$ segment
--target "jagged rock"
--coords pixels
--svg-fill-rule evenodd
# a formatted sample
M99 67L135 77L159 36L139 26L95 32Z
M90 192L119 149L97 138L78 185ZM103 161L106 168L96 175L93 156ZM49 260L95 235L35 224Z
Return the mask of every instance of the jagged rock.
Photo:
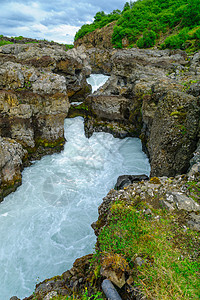
M30 158L39 159L42 155L52 153L63 149L64 141L64 120L68 114L69 106L69 98L78 99L83 99L91 90L91 86L87 84L86 78L91 72L83 48L75 49L68 52L64 50L63 46L54 43L20 44L15 43L0 47L0 136L11 138L20 143L30 154ZM16 177L16 185L19 185L20 177L17 170ZM11 183L15 186L14 182Z
M82 38L79 39L75 41L74 45L77 47L81 45L84 45L87 49L95 47L100 48L113 48L113 46L111 40L113 29L114 25L115 27L116 21L113 22L107 25L100 29L96 29L96 30L87 34Z
M139 182L143 180L148 180L149 178L148 176L143 174L144 175L123 175L118 177L117 182L114 188L117 190L123 189L125 187L134 182Z
M124 120L126 117L127 108L129 104L129 102L126 98L118 96L98 96L92 95L87 98L87 103L92 111L97 117L97 118L108 119L109 121L118 120Z
M189 219L187 223L190 228L192 229L200 232L200 215L194 213L190 213L192 214L189 214Z
M194 98L179 92L170 91L159 101L150 131L150 135L148 141L148 150L151 160L151 176L161 176L165 175L170 176L174 176L177 174L181 174L186 172L189 166L189 162L192 156L193 151L196 149L196 143L195 141L198 135L199 109L198 100ZM181 107L181 111L179 111L179 107Z
M134 261L134 262L136 266L140 266L141 267L145 262L141 257L137 257Z
M44 300L49 300L57 296L58 295L57 292L53 291L49 293L44 297Z
M90 72L85 56L81 54L81 50L65 51L62 46L54 45L49 45L37 44L12 44L0 47L0 57L3 62L7 61L11 61L20 63L24 65L32 66L38 69L43 72L50 72L59 73L59 75L63 75L65 77L67 88L67 93L70 98L72 97L75 99L84 98L91 90L89 86L86 81L86 76L88 76Z
M20 144L13 140L9 138L4 138L0 137L0 201L2 200L4 196L5 196L16 189L21 183L21 173L23 157L24 159L27 154L27 151L23 149L23 148Z
M169 192L171 193L166 193L166 197L164 201L164 206L166 202L169 203L172 208L172 209L176 209L180 210L182 209L188 211L200 211L200 205L197 203L191 198L187 196L182 193L178 192Z
M113 131L116 137L116 131L120 132L126 126L126 135L135 136L140 137L143 143L143 148L150 157L151 169L151 176L173 176L187 172L193 153L197 147L199 139L199 127L200 109L198 93L188 94L188 89L194 80L197 83L200 79L199 75L188 67L187 55L182 51L169 51L129 49L116 51L111 57L112 69L111 76L107 82L91 97L87 99L89 111L91 117L89 120L89 130L90 134L94 131L103 130L111 132L108 121L116 120L118 124ZM118 99L122 108L124 108L121 118L116 118L116 111L119 112L116 108L116 101L111 101L111 99ZM191 68L198 62L197 54L190 62ZM182 85L184 81L186 88ZM101 124L104 120L104 126Z
M112 66L113 68L111 57L112 59L113 54L117 52L117 50L113 49L112 50L95 48L91 48L86 51L87 59L91 68L93 73L101 73L106 75L110 75L112 72Z
M69 103L66 91L66 82L65 77L50 73L42 73L33 68L28 69L20 64L14 64L11 62L2 65L2 70L5 70L4 76L1 77L1 81L3 89L0 92L0 135L13 138L20 142L25 147L34 148L39 141L46 143L55 143L60 140L63 140L63 134L64 120L67 115L69 107ZM19 76L15 74L20 74L21 81L18 80ZM11 78L7 82L6 78Z
M199 168L200 166L200 142L196 150L194 151L192 159L190 161L191 168L190 169L192 170L193 165L198 164L199 164ZM199 171L200 173L200 168Z

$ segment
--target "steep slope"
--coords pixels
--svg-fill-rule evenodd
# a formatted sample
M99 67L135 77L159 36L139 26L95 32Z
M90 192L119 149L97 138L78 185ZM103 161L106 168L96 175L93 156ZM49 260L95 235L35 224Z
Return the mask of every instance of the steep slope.
M128 47L149 48L155 46L161 49L169 48L172 49L186 49L190 52L198 50L200 47L200 4L198 0L182 0L178 1L170 0L165 1L161 0L142 0L134 2L126 3L122 12L118 11L117 14L112 13L108 15L100 13L91 25L83 25L82 27L77 33L75 37L75 45L80 45L81 42L86 44L86 48L88 43L96 47L95 40L99 33L99 29L106 25L108 28L109 16L112 15L116 16L116 24L113 29L113 33L109 32L108 39L112 35L110 44L111 43L113 47L118 48ZM100 47L106 48L109 45L105 37L106 43ZM106 29L104 33L106 34Z

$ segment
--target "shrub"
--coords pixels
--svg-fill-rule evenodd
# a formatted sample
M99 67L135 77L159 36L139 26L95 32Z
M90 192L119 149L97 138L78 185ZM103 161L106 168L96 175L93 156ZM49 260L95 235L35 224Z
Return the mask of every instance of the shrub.
M140 38L137 42L137 46L140 48L147 48L151 47L155 45L156 33L152 30L145 30L143 33L143 37Z
M6 45L9 44L13 44L13 42L11 42L4 40L0 40L0 46Z
M68 50L73 48L75 46L71 44L67 44L65 45L66 49L64 50Z
M200 40L200 28L196 30L193 36L195 38Z
M25 38L23 36L19 36L14 38L16 40L23 40Z
M168 48L173 49L177 49L179 48L184 49L184 44L189 37L188 31L190 30L187 28L183 28L178 34L170 36L165 39L164 44L162 44L162 47L163 49Z

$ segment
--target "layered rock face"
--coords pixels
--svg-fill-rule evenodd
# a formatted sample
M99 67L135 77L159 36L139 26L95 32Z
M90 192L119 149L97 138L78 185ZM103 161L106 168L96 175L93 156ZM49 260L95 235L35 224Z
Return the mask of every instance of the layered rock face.
M0 176L0 201L8 194L21 184L21 168L24 157L25 159L28 151L24 150L22 146L14 140L13 140L9 138L1 138L0 136L0 171L1 169Z
M98 73L106 75L110 75L112 71L112 62L111 57L112 59L113 54L117 52L116 48L111 50L107 49L95 48L90 48L85 51L89 65L91 66L93 73Z
M82 38L79 39L75 41L74 45L77 47L82 45L86 47L86 49L97 47L96 48L104 49L103 48L107 49L112 48L113 48L113 46L111 41L112 39L113 29L114 25L115 27L116 21L113 22L107 25L100 29L96 29L96 30L87 34Z
M91 91L86 81L86 75L88 75L88 71L86 63L86 57L83 53L83 51L73 49L66 52L62 46L45 46L45 47L41 44L13 44L0 47L0 61L3 62L11 61L14 62L19 63L28 67L34 67L41 70L43 72L50 72L55 73L61 75L65 77L67 89L67 93L69 98L73 97L75 99L80 98L84 98L87 93Z
M7 152L1 148L1 167L3 190L6 190L6 185L15 187L15 181L20 181L20 168L22 168L22 159L25 154L24 148L28 151L30 157L38 158L45 154L61 150L64 142L64 119L66 118L70 105L69 98L77 100L84 98L90 88L86 81L86 74L90 72L84 60L84 56L76 50L69 52L65 52L62 47L52 46L45 47L37 44L9 45L0 47L0 137L13 139L7 141ZM10 144L11 153L17 153L17 162L11 162L12 168L7 166L9 161L16 160L14 154L10 156L8 150ZM6 170L13 169L5 172L12 174L14 176L4 176L4 167Z
M111 76L107 83L92 96L87 99L91 117L86 124L86 129L90 136L94 130L103 130L111 132L118 136L123 137L127 135L137 136L142 139L144 148L148 154L151 162L151 176L174 176L186 172L189 166L189 162L197 146L199 138L200 105L199 98L199 81L200 77L199 66L199 53L192 57L187 57L186 53L179 51L163 51L131 49L129 50L120 50L113 54L111 59L112 67L112 71Z

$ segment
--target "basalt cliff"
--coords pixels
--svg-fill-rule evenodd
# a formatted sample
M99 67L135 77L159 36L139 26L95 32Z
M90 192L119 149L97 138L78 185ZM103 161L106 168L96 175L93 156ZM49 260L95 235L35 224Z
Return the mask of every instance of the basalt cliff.
M190 161L194 155L193 154L199 145L199 121L200 111L199 92L200 88L199 84L200 72L199 61L200 57L198 52L192 57L187 56L185 52L179 50L175 51L143 50L136 49L124 50L109 50L90 49L87 51L89 58L90 64L95 66L96 70L103 71L108 75L108 69L111 70L109 79L106 84L95 93L86 98L86 103L88 106L88 117L85 123L86 132L90 136L93 131L100 130L108 131L119 137L132 136L140 137L142 141L144 150L149 155L151 166L151 176L174 176L178 174L186 173L190 165Z
M152 269L155 275L161 263L158 259L162 249L155 246L165 244L169 256L165 257L166 262L176 252L175 259L172 263L178 263L179 257L197 262L199 258L199 240L200 222L199 218L200 204L199 182L200 158L200 52L190 56L179 50L140 50L136 49L122 50L91 48L86 50L83 46L66 52L58 45L13 44L0 47L0 149L1 199L16 188L21 182L21 170L32 159L38 158L45 154L61 150L64 142L63 127L66 116L84 115L85 121L85 133L89 137L96 131L107 131L120 138L128 136L141 138L144 151L148 154L151 166L151 180L138 179L136 183L128 176L118 190L110 190L99 209L99 220L92 225L98 238L95 253L76 260L72 269L59 276L45 281L37 285L35 294L27 299L48 299L55 297L71 296L75 293L77 297L86 292L93 296L100 288L103 279L107 278L115 284L122 299L141 299L152 295L147 287L149 283L147 273ZM91 87L86 83L86 78L92 72L108 74L111 78L96 92L91 95ZM165 278L166 266L161 277L151 279L156 282L162 278L168 282L170 278ZM75 106L69 102L82 100L83 104ZM171 254L171 247L177 250ZM155 287L154 293L159 287Z
M85 61L85 56L76 54L64 51L62 46L55 46L39 44L13 44L0 47L0 134L1 138L0 143L1 154L0 165L0 199L15 189L21 182L21 169L32 159L40 158L42 155L59 151L63 148L64 140L64 119L66 118L70 105L70 101L75 100L84 99L90 91L90 87L86 81L86 76L90 71Z

